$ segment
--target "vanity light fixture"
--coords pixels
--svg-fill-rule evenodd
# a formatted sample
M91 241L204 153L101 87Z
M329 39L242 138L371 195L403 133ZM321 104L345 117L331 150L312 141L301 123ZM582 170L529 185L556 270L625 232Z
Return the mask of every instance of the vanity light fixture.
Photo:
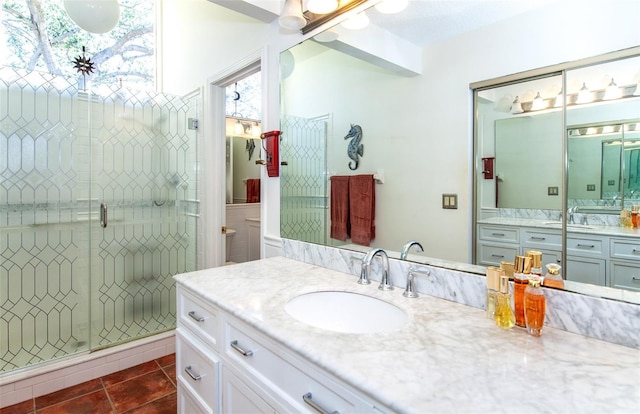
M326 14L336 10L338 7L338 0L307 0L307 10L312 13L317 14Z
M364 11L351 17L342 23L343 27L350 30L357 30L361 29L365 27L369 24L369 19Z
M408 4L408 0L384 0L374 6L380 13L387 14L394 14L402 11L406 8Z
M512 113L510 114L519 114L524 112L520 101L518 96L516 96L512 104L510 112Z
M564 104L564 95L562 89L561 89L559 93L557 95L555 99L554 106L555 107L557 108L560 107Z
M583 83L583 87L579 90L578 95L576 102L578 104L591 103L594 99L593 94L586 85L586 83Z
M607 100L618 99L618 98L622 97L622 92L620 88L614 81L612 77L610 84L607 87L604 94L603 100Z
M241 123L239 119L238 120L237 118L236 123L234 126L234 132L236 135L240 135L244 134L244 127L242 123Z
M288 30L300 30L305 26L307 22L302 12L302 5L301 0L285 0L285 2L280 16L278 21L281 27Z
M257 138L259 138L261 133L261 128L257 121L255 121L254 124L251 129L251 135Z
M531 110L534 111L545 109L546 107L545 103L539 92L537 92L537 94L534 99L532 103Z

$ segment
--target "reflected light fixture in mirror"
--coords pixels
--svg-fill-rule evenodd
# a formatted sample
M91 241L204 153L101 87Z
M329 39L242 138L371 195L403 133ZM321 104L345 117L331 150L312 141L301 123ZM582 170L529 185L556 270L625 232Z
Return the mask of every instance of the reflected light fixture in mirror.
M564 97L563 92L564 91L560 90L555 99L554 106L555 108L559 108L563 106L564 102Z
M534 99L532 103L531 110L535 111L536 110L541 110L546 108L546 106L543 99L540 94L540 92L537 92L537 94Z
M278 21L280 26L285 29L290 30L299 30L303 28L306 24L306 20L302 12L302 7L301 0L285 0L285 2L280 16Z
M384 0L379 3L375 5L376 11L377 9L380 13L387 14L394 14L402 11L406 8L408 4L408 0Z
M63 5L65 10L73 22L77 24L79 27L88 32L98 34L103 34L109 32L117 25L120 15L120 7L117 0L64 0Z
M519 114L523 112L523 109L518 96L516 96L511 106L511 113L514 114Z
M312 13L317 14L326 14L332 12L338 8L338 0L307 0L307 10Z
M369 24L369 19L364 11L351 17L342 23L342 27L351 30L357 30L361 29L365 27Z
M579 90L578 95L576 102L578 104L591 103L594 99L593 95L592 93L586 85L586 83L583 83L583 87Z
M605 100L619 99L622 95L622 92L616 83L615 83L613 77L610 83L607 87L603 98Z

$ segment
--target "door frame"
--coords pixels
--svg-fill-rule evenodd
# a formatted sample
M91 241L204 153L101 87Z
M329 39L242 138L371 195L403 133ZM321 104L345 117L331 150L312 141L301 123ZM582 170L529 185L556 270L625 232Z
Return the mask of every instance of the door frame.
M265 120L264 93L266 89L264 64L266 55L266 47L252 53L209 78L205 87L203 124L204 128L202 148L200 155L200 164L202 181L201 192L202 199L201 210L203 238L203 254L201 258L200 268L208 268L222 266L225 262L226 240L221 231L226 222L226 212L225 183L226 173L225 167L226 154L225 107L226 87L247 76L258 71L262 71L261 80L261 88L263 92L263 104L261 120L263 125ZM264 193L261 187L261 202L265 203ZM263 233L263 225L261 220L261 236ZM261 206L261 217L265 208Z

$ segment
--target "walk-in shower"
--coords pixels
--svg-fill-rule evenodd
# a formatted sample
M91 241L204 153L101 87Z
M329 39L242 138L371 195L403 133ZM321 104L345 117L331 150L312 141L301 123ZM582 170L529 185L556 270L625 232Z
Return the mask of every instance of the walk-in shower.
M0 68L0 374L38 363L108 346L174 328L176 311L173 274L196 269L196 223L198 212L197 120L200 96L178 97L106 87L92 92L78 90L74 82L48 74Z

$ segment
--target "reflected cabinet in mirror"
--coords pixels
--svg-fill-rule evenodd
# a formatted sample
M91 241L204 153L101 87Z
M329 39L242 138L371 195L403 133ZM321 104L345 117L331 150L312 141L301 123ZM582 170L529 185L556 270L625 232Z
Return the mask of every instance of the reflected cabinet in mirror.
M363 252L379 246L398 258L404 244L415 239L426 247L422 253L412 249L409 260L484 275L488 265L497 265L529 250L542 251L544 263L561 263L566 289L640 303L640 231L619 226L621 210L632 208L636 194L629 185L637 180L637 158L633 148L634 121L639 118L640 48L543 70L510 64L507 70L496 66L508 59L483 61L477 50L489 50L488 37L479 32L439 46L409 46L399 40L398 18L388 20L371 14L375 32L348 31L334 26L328 44L309 38L281 54L281 160L289 164L281 169L281 236ZM332 237L331 194L334 176L375 175L375 234L367 245ZM612 147L615 136L575 144L572 131L591 127L604 128L610 125L626 128L617 153ZM561 20L566 31L581 11L559 1L536 17L544 25L549 18ZM566 57L556 49L552 62L565 62L590 55ZM387 28L388 21L396 31L379 42L374 35ZM477 82L469 88L470 83L485 78L515 72L504 79ZM411 6L423 2L411 2L404 18L418 19ZM349 133L353 126L361 127L357 140ZM510 25L504 24L491 29L500 34ZM398 41L398 47L388 47L386 40ZM525 18L513 18L513 24L524 24ZM417 62L407 50L417 51ZM619 88L619 94L608 86L613 83ZM516 52L522 59L531 52ZM498 49L506 52L506 45L496 45ZM549 48L558 39L544 43ZM525 24L536 24L528 16ZM550 62L542 57L531 61ZM533 69L532 77L523 69Z
M476 259L477 264L498 266L513 262L516 255L525 255L528 250L542 251L544 264L553 263L560 264L568 286L580 290L585 288L572 282L599 287L640 291L640 238L634 204L640 204L638 189L638 158L640 154L640 128L637 117L640 113L639 56L629 56L602 63L584 66L576 63L578 69L564 68L548 75L541 74L506 84L483 87L475 91L477 113L476 126L476 160L489 159L494 163L495 174L476 173L477 206Z

